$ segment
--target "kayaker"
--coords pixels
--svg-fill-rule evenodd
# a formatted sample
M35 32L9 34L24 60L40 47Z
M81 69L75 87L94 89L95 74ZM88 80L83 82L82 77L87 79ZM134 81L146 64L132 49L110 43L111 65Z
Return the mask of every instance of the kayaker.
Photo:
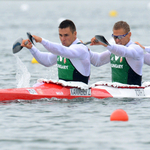
M88 84L90 73L90 54L88 48L88 47L81 43L79 39L77 37L77 33L75 24L70 20L66 20L62 21L59 26L59 39L60 37L61 44L56 43L52 42L40 37L33 35L35 41L40 43L50 52L40 52L29 40L30 39L25 40L23 40L22 45L23 46L29 49L31 53L39 63L47 67L57 64L58 72L58 78L67 81L80 81L84 83ZM25 43L28 40L28 44L26 46Z
M107 45L100 42L97 42L95 37L91 39L91 45L102 45L107 48L107 51L100 53L98 53L90 51L91 55L91 63L95 66L100 66L110 62L111 66L112 82L117 82L125 84L136 85L137 85L141 86L142 78L142 69L144 58L144 54L142 48L138 45L133 42L132 43L131 36L130 27L126 22L122 21L119 21L115 23L113 27L113 32L112 36L114 39L116 44L113 44Z
M150 46L144 46L139 43L140 42L134 42L137 44L145 51L144 56L144 64L150 65Z

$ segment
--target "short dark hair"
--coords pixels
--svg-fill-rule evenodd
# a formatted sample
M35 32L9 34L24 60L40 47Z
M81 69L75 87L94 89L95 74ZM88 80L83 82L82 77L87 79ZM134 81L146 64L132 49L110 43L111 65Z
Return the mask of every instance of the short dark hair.
M76 30L76 27L74 23L70 20L66 19L67 20L62 21L59 26L58 28L62 29L65 28L70 27L70 29L72 32L73 34Z
M119 21L115 23L113 29L114 30L124 29L126 33L130 32L130 26L126 23L128 22L123 21Z

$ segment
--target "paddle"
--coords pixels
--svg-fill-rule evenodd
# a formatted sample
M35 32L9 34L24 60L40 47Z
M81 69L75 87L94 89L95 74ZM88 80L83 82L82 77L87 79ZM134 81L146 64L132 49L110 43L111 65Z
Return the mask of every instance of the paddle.
M89 41L82 44L87 45L91 43L91 41Z
M100 35L95 35L96 41L97 42L102 42L103 44L110 45L107 40L106 40L104 36ZM86 45L91 44L91 41L89 41L87 42L82 44Z
M17 39L17 41L15 41L14 45L13 43L13 48L12 49L14 54L19 52L23 47L21 45L23 40L24 39L21 38ZM27 31L27 35L30 41L35 45L33 41L34 39L32 35L28 32ZM28 44L28 40L27 42L26 40L25 45Z
M104 36L100 35L96 35L95 38L100 42L107 45L110 45L107 40L106 40Z
M12 47L13 53L16 53L20 51L23 47L22 48L21 44L23 40L24 39L21 38L17 39L13 45L13 49Z
M35 40L33 36L32 36L30 32L27 32L27 35L30 41L33 45L35 45L33 41L34 40Z

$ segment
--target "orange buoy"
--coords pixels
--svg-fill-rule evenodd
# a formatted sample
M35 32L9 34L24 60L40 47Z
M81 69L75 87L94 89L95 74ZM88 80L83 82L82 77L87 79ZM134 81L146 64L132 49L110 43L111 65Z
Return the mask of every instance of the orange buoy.
M110 117L110 121L128 121L128 116L126 112L122 109L118 109L116 110L112 113Z

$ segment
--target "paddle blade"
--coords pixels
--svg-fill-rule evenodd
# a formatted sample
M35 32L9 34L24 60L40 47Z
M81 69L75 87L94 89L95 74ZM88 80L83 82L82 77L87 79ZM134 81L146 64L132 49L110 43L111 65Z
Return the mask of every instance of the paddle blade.
M23 47L21 46L22 42L22 40L24 39L20 38L13 44L13 49L12 47L13 53L16 53L20 51Z
M35 45L33 41L34 41L34 37L32 36L30 32L27 32L27 35L31 43Z
M106 40L104 36L100 35L96 35L95 38L99 41L103 43L103 44L110 45L107 40Z

